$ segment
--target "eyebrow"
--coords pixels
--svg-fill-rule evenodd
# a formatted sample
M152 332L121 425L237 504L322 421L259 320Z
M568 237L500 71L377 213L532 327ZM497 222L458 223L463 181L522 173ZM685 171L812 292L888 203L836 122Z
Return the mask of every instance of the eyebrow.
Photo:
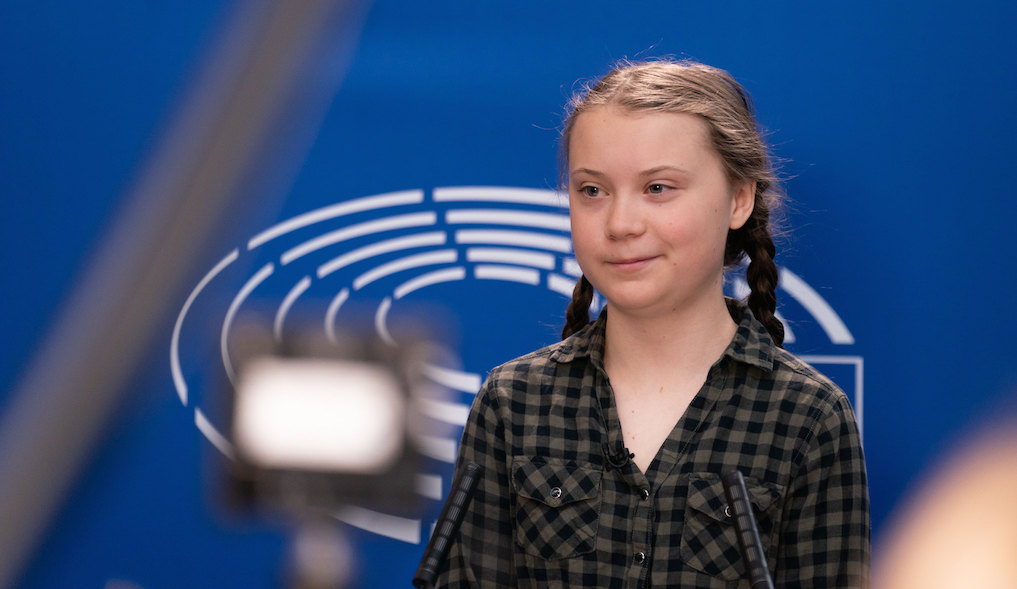
M582 173L596 177L604 177L605 173L594 170L586 168L578 168L570 171L570 176Z
M648 169L640 173L641 176L651 176L663 172L675 172L683 175L687 175L691 172L683 168L671 165L663 165Z
M677 166L669 165L660 165L640 172L639 175L645 177L654 175L663 172L675 172L684 175L691 174L688 170ZM606 176L606 174L596 170L585 168L578 168L570 171L570 175L580 174L581 173L600 178Z

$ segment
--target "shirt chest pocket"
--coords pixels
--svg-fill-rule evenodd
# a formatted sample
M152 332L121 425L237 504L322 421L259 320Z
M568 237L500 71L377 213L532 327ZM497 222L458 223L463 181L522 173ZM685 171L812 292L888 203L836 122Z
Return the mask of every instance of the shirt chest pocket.
M737 534L733 521L727 514L727 502L720 476L712 473L693 473L690 477L685 519L680 548L681 559L688 565L709 575L729 581L737 580L745 575L745 569L738 543ZM747 477L746 484L757 522L764 550L768 556L772 554L775 528L781 488L776 485L763 485Z
M518 457L512 463L512 480L517 496L515 519L516 541L527 553L550 560L567 558L591 552L595 547L599 519L601 470L559 459Z

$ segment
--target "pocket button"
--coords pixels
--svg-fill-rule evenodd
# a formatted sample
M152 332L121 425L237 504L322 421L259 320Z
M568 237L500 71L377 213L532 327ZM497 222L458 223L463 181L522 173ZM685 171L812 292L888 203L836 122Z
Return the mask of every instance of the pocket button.
M550 492L551 497L556 499L561 497L562 493L562 489L559 487L553 487Z

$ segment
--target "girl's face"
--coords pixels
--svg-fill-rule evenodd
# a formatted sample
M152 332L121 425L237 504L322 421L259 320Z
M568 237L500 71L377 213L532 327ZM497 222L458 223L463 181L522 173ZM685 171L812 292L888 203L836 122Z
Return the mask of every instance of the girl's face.
M752 212L755 185L748 183L733 187L728 181L721 161L709 141L707 124L695 115L666 113L630 113L612 106L592 108L576 117L569 141L569 193L572 236L577 260L588 280L606 297L608 306L632 313L653 315L690 307L711 297L722 297L723 257L728 230L741 227Z

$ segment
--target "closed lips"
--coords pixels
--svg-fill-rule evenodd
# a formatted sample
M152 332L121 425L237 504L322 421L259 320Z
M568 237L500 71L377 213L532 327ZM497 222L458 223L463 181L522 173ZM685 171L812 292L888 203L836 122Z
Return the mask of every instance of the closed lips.
M619 265L635 264L641 262L648 261L653 259L657 256L648 256L644 257L638 257L622 259L615 260L609 261L609 263Z

